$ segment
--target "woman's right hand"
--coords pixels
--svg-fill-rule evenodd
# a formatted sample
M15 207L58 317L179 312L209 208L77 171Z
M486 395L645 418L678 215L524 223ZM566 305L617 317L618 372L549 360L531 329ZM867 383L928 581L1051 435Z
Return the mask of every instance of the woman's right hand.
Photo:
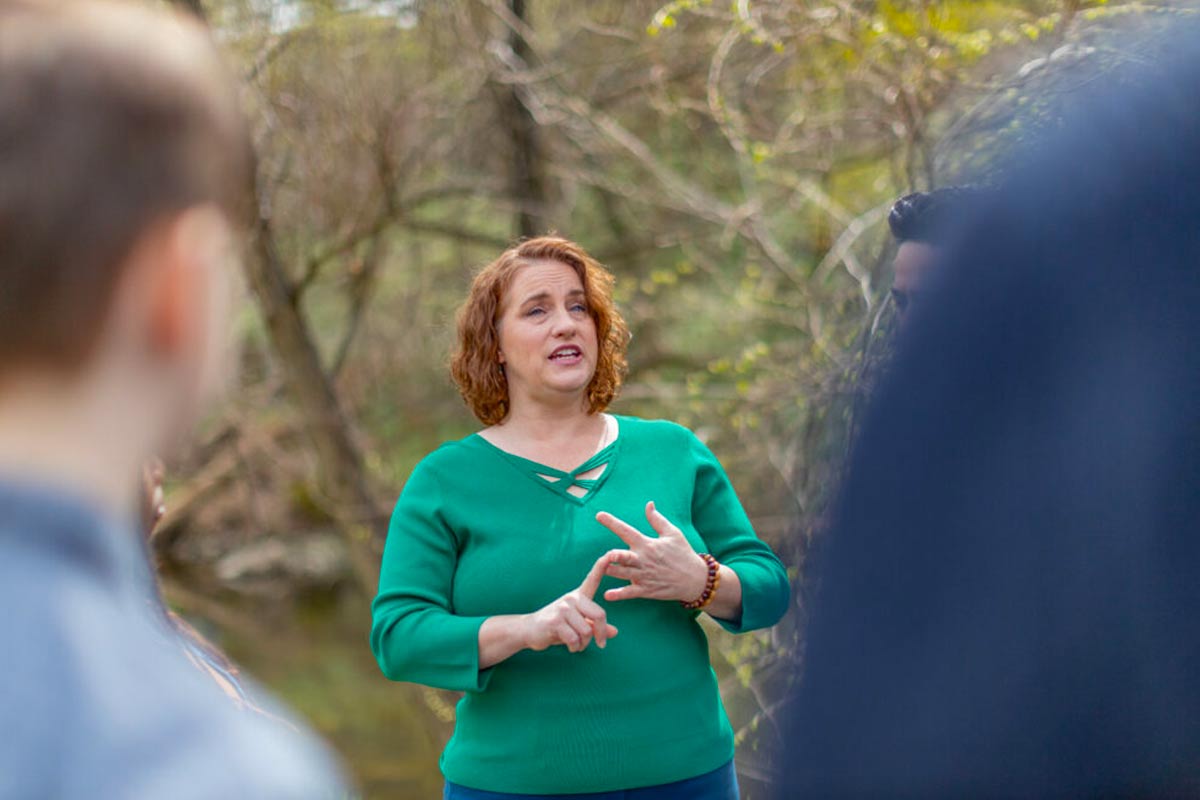
M607 640L618 635L618 630L607 622L605 610L593 599L604 576L611 557L607 554L597 561L579 587L569 592L535 612L524 616L526 647L536 651L544 650L551 646L564 645L572 652L582 652L594 637L598 647L605 648Z

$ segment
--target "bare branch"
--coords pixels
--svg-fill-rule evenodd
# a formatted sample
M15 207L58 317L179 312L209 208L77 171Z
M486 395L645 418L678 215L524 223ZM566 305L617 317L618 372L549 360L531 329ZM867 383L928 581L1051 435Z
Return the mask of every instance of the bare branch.
M376 236L372 241L369 251L358 269L353 273L350 287L351 305L346 329L336 350L336 354L329 372L332 380L336 381L342 370L354 339L360 328L363 317L373 291L380 263L386 250L384 237Z

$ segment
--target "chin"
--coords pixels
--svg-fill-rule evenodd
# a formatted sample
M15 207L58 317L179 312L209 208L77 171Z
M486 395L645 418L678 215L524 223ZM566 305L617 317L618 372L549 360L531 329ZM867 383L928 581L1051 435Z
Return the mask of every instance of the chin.
M565 384L551 384L547 385L547 389L556 394L563 395L582 395L586 394L587 387L589 382Z
M545 382L545 387L557 393L577 393L581 394L585 393L594 376L594 372L590 372L585 376L556 376L557 380L553 379Z

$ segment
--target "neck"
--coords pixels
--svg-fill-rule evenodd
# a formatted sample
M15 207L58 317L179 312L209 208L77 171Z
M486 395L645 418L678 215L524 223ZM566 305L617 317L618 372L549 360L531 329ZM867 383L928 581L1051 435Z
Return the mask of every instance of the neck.
M569 439L592 432L602 415L588 413L585 397L560 404L546 403L514 398L508 415L500 426L512 433L534 441L550 441Z
M103 381L42 375L22 375L0 387L0 475L63 489L95 503L114 516L127 516L134 507L141 463L150 449L148 434L154 427L149 419L140 419L127 393Z

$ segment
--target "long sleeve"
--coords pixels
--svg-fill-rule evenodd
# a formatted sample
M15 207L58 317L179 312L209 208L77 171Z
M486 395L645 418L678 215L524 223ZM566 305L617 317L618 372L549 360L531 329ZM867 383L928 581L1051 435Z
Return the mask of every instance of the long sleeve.
M486 617L469 617L454 615L451 593L457 561L457 538L443 516L443 496L434 469L424 461L416 467L404 489L391 519L382 562L378 593L372 605L371 647L384 675L392 680L412 682L444 689L481 692L486 688L491 671L479 671L478 632Z
M789 606L790 587L786 571L782 563L769 546L757 537L732 485L718 460L698 438L689 434L692 456L696 464L696 481L692 506L692 522L715 558L736 572L742 587L742 614L740 620L732 622L717 619L720 625L731 632L739 633L772 626L782 618Z

